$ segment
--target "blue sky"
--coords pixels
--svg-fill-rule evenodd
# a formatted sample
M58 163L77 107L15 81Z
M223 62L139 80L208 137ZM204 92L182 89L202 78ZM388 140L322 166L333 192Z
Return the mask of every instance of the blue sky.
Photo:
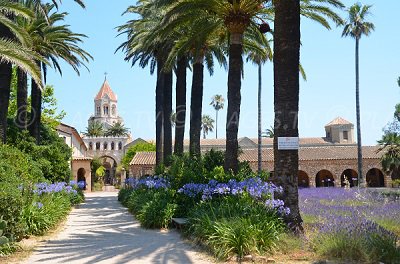
M70 12L67 21L73 31L89 36L82 45L95 59L88 65L90 72L82 68L80 77L68 66L64 65L62 77L52 70L48 71L48 84L54 85L59 107L67 112L64 122L75 127L80 131L84 131L89 117L94 112L93 99L104 80L104 72L108 73L107 79L118 98L119 113L124 119L126 126L130 128L133 138L153 139L155 135L154 116L155 76L151 76L148 69L142 69L124 61L122 52L115 53L116 48L125 40L125 36L117 36L116 26L123 24L132 16L120 16L128 6L137 2L130 0L106 1L85 0L87 7L84 11L70 0L64 2L60 10ZM354 55L355 43L353 39L341 37L341 28L334 28L329 31L302 18L302 33L301 62L306 71L308 80L301 81L300 93L299 131L301 137L315 137L324 136L324 125L339 115L355 124L355 76ZM362 141L363 145L374 145L382 134L382 129L392 118L395 104L399 102L400 89L397 85L396 79L400 74L400 36L398 27L400 23L400 0L375 1L370 0L361 3L372 4L372 15L367 19L375 24L376 30L369 37L360 39L360 90ZM251 64L245 64L245 76L242 82L242 101L239 136L257 137L257 68ZM205 75L203 113L214 116L215 112L209 104L214 94L222 94L226 99L227 74L225 70L217 68L213 76ZM263 67L263 128L269 128L273 123L273 68L270 62ZM220 111L218 129L219 138L225 136L226 107ZM346 0L342 2L348 6L355 2ZM191 73L188 77L188 89L191 83ZM215 137L215 133L210 133L208 137Z

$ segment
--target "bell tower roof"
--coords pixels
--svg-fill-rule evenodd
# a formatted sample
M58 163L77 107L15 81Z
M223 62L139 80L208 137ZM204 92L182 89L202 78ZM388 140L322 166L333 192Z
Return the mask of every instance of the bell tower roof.
M117 101L117 97L113 91L112 90L106 78L103 83L100 90L97 95L96 94L95 100L100 100L105 96L107 95L111 101Z

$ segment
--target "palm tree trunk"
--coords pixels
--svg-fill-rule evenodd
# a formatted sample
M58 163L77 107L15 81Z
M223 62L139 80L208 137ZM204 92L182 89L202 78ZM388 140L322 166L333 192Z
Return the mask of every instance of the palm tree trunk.
M31 136L35 138L37 144L41 143L40 142L40 127L41 123L42 101L42 92L41 90L33 79L32 78L31 85L31 111L29 124L29 128Z
M7 123L8 111L10 96L10 88L11 82L12 68L11 64L3 62L1 63L0 64L0 132L1 142L5 144L7 140Z
M366 187L365 186L363 179L362 164L362 149L361 132L360 111L359 89L359 38L356 38L355 56L355 60L356 82L356 106L357 138L357 145L358 167L358 185L362 187Z
M186 79L187 59L186 55L179 58L177 63L176 78L176 112L175 133L174 154L179 155L179 156L183 154L184 144L185 120L186 118Z
M206 135L204 127L203 130L203 139L206 139Z
M231 43L229 49L229 60L228 83L228 90L227 97L228 101L226 131L226 143L225 162L224 167L225 171L232 171L237 174L238 168L238 132L240 112L241 96L241 79L243 63L242 57L243 49L242 41L243 39L243 34L237 33L231 33Z
M190 130L190 147L189 145L190 156L200 156L201 151L200 140L201 136L202 114L203 87L204 69L203 58L196 61L193 65L193 77L192 81L191 102L190 109L191 107Z
M163 90L164 78L164 74L162 73L163 63L162 59L158 58L157 59L157 72L156 95L155 101L156 117L156 165L158 166L162 164L163 162L163 117L164 119L163 112Z
M217 133L218 129L218 110L216 110L216 125L215 129L216 135L216 140L218 137L218 131Z
M5 62L0 62L0 142L6 143L7 139L7 123L8 111L10 96L10 91L12 75L12 64ZM6 39L13 39L13 35L10 30L6 27L0 23L0 37Z
M18 68L17 71L17 110L16 121L15 119L17 126L21 129L27 129L27 110L28 100L27 79L27 75L22 69Z
M261 105L262 80L262 70L261 61L258 65L258 175L261 176L262 166L262 123L261 111L262 103Z
M172 154L172 122L171 124L172 105L172 70L169 71L165 73L164 74L164 99L163 103L164 119L163 127L164 129L163 134L164 132L164 154L163 152L164 158L164 162L167 166L169 162L168 163L169 158Z
M278 150L278 137L298 137L298 126L299 82L300 30L300 0L281 0L275 2L275 21L274 44L274 108L275 112L274 133L274 179L276 184L283 187L283 193L277 194L277 198L282 199L287 207L290 209L290 214L285 216L285 220L294 232L303 232L302 223L298 203L298 150Z

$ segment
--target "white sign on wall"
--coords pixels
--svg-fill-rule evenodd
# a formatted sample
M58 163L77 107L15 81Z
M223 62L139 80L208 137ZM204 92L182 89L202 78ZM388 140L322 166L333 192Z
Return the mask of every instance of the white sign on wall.
M299 138L297 137L278 137L278 150L298 150L299 148Z

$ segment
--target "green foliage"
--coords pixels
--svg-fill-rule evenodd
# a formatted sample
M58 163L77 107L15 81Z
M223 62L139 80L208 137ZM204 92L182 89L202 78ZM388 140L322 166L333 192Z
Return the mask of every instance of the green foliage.
M43 91L42 94L42 105L43 109L41 119L42 123L54 129L56 128L65 116L66 112L62 109L59 113L57 107L57 99L55 98L54 91L54 86L50 85L47 85Z
M59 193L42 194L42 195L33 197L32 201L25 206L23 210L22 217L27 227L26 234L31 235L41 235L45 234L48 230L52 228L68 215L71 207L71 203L69 195L63 192ZM40 202L41 206L37 206Z
M118 197L122 204L128 207L129 211L135 215L143 227L148 228L167 228L171 220L175 213L177 206L174 201L175 193L173 190L157 189L158 190L141 188L133 191L124 189L120 190L119 197Z
M47 126L41 126L41 144L37 145L34 138L30 137L28 131L21 131L13 124L9 124L10 128L9 133L9 144L19 149L23 152L29 154L33 160L37 163L45 178L53 182L62 181L68 181L71 174L69 162L72 155L72 151L68 145L63 141L53 129Z
M7 222L7 225L2 234L12 241L19 241L24 236L25 232L25 226L24 222L22 218L22 212L24 201L21 191L16 187L19 185L4 182L0 182L0 213L1 219Z
M116 122L104 132L104 136L117 137L124 136L128 136L129 134L129 129L124 126L121 122Z
M190 212L188 233L195 236L198 240L210 248L211 251L220 259L224 260L233 255L237 255L239 259L246 255L254 253L263 253L268 252L275 248L280 235L284 232L284 226L283 221L271 210L266 210L265 206L256 202L249 197L243 196L236 196L232 197L225 197L201 203L194 207Z
M137 213L137 218L140 222L143 227L148 228L167 228L170 223L172 218L174 215L177 206L174 202L174 191L170 190L158 189L160 190L154 191L152 198L144 203L141 209Z
M104 128L100 121L91 121L88 123L88 127L87 127L85 132L84 133L85 136L92 137L99 137L104 136Z
M217 151L213 149L210 150L203 154L204 169L207 171L212 171L215 167L224 165L224 159L225 153L222 151Z
M348 262L375 263L381 262L386 263L398 263L400 260L400 248L396 245L396 241L387 236L381 234L375 233L368 234L368 236L352 236L344 232L339 233L330 233L320 234L314 237L313 241L314 248L318 255L326 258Z
M145 142L142 142L128 148L127 152L126 152L121 161L121 163L125 169L126 170L128 171L129 169L129 165L132 159L136 154L138 152L155 152L156 150L156 148L154 144Z
M28 154L24 153L16 148L11 146L5 145L0 145L0 182L8 182L13 184L17 186L22 183L35 183L44 180L43 175L40 169L40 165L31 158Z
M19 247L18 245L5 236L3 235L5 230L7 229L7 222L3 220L0 217L0 256L8 255L16 251Z

